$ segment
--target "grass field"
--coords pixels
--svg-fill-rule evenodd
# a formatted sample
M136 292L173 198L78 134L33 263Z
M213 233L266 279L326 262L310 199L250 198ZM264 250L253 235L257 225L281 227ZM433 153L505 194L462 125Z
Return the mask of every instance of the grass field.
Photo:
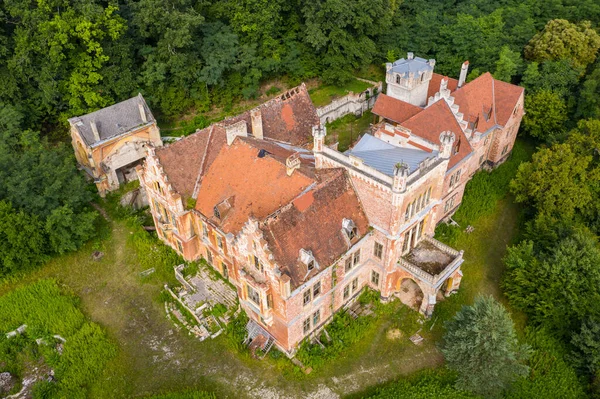
M345 96L350 92L358 94L368 89L372 85L357 79L353 79L342 87L331 85L320 86L309 90L310 97L315 107L318 107L326 105L336 98Z

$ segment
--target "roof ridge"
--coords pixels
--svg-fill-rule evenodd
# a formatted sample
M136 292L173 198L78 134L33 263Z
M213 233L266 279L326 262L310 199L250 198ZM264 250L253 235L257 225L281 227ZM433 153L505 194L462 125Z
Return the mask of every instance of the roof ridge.
M206 146L205 147L203 156L198 173L192 194L192 198L196 200L198 193L200 186L200 182L202 174L205 164L207 156L209 146L212 139L212 135L214 130L214 125L213 123L209 132L209 136L206 142Z

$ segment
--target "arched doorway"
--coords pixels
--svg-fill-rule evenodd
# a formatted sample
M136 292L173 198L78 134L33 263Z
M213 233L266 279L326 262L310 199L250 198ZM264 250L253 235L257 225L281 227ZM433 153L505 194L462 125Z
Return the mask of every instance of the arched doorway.
M403 278L398 281L396 288L396 295L400 300L401 302L417 311L420 309L424 296L423 292L417 283L413 279L409 278Z

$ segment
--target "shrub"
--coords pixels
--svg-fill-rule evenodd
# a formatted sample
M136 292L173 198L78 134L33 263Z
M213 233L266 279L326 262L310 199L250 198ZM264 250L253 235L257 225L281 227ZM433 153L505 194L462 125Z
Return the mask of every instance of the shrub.
M422 372L411 378L398 380L381 388L377 389L373 395L364 397L371 399L443 399L447 398L460 399L468 399L477 397L467 392L459 390L454 387L455 380L455 376L447 370L441 369Z

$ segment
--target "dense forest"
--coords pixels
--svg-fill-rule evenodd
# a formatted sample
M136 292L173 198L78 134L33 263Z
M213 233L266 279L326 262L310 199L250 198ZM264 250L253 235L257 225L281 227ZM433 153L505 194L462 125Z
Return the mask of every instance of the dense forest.
M538 149L531 161L521 164L509 190L524 207L522 241L508 250L503 288L511 306L528 315L528 334L552 349L562 363L554 378L560 382L576 371L578 387L570 391L577 398L581 388L600 398L600 131L600 62L597 57L600 46L600 2L596 0L231 0L220 1L164 0L3 0L0 7L0 276L30 268L55 255L75 250L94 235L97 213L89 204L95 195L76 168L66 131L66 118L92 111L142 92L155 113L166 119L191 111L201 113L215 107L230 107L237 101L258 96L261 83L280 77L292 84L316 77L329 84L342 85L366 68L402 57L408 50L423 58L436 58L436 72L456 77L464 60L470 60L469 80L489 70L498 79L522 85L526 90L526 112L520 134L535 142ZM537 397L545 390L529 386L530 390L510 397Z

